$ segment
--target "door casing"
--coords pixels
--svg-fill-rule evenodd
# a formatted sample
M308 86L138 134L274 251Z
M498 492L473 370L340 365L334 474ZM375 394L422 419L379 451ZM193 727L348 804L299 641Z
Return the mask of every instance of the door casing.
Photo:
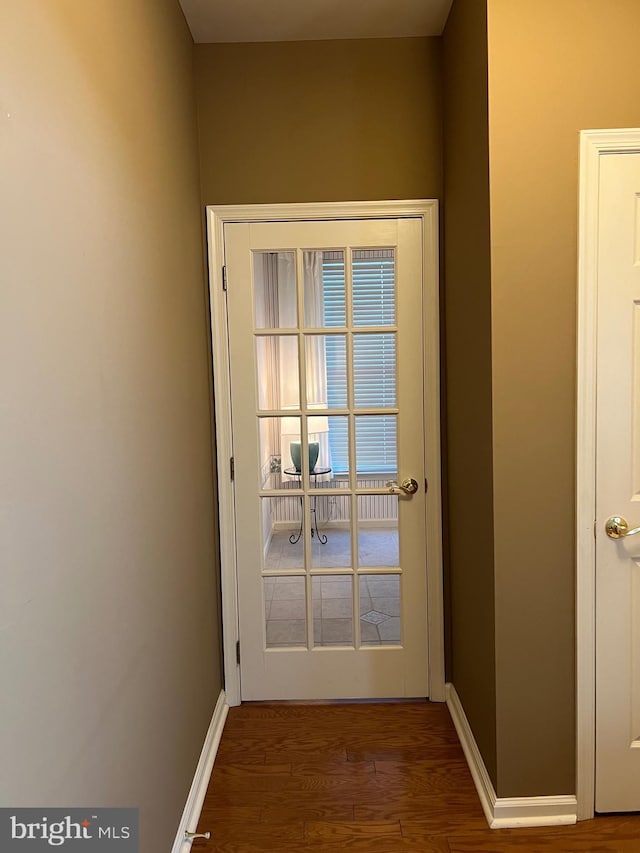
M445 701L443 576L442 565L441 453L440 440L439 279L438 202L433 200L270 205L240 205L206 206L208 241L209 273L219 511L224 677L224 687L227 703L232 706L240 703L240 670L237 653L239 641L234 495L230 461L233 454L230 380L224 268L224 223L272 221L370 219L412 217L421 219L424 251L423 286L425 313L423 318L424 352L423 371L425 388L433 390L424 399L425 455L428 482L427 503L427 590L429 653L428 661L430 697L431 701Z
M597 237L598 233L598 194L600 157L616 153L640 153L640 129L624 129L584 130L580 135L577 363L576 556L576 789L579 820L594 818L595 790L595 662L596 646L595 591L596 553L594 530L596 515L596 381L597 358L596 344L598 281Z

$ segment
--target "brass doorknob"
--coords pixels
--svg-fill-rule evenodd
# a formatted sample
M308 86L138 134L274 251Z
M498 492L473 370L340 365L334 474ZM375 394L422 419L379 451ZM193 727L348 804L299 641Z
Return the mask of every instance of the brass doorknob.
M605 531L608 537L614 539L618 539L634 535L640 532L640 527L630 530L629 531L628 522L624 518L616 516L612 516L605 522Z
M406 478L399 484L395 481L389 481L385 484L391 494L403 494L412 495L416 493L419 487L417 481L412 478Z

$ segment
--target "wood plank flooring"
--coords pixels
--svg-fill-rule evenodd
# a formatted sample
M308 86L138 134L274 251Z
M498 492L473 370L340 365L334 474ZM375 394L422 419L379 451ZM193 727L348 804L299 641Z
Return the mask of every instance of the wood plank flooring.
M370 853L504 853L511 850L523 853L640 853L640 815L602 817L567 827L489 831L446 705L424 702L331 704L250 703L230 709L197 831L213 833L210 841L197 840L193 844L193 853L252 853L256 851L364 851Z

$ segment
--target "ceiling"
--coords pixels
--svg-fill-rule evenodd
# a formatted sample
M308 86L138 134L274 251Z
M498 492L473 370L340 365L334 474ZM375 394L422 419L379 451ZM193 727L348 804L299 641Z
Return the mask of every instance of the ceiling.
M259 42L428 36L440 36L453 0L179 0L196 43L230 42Z

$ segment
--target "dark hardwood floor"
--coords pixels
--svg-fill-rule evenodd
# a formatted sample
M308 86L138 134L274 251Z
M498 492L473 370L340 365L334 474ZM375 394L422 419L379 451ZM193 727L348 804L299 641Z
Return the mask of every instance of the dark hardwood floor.
M230 853L237 851L370 851L374 853L501 853L505 851L583 853L640 853L640 815L602 817L567 827L504 830L488 829L464 756L445 705L422 702L397 703L321 704L250 703L230 709L198 827L199 831L211 830L211 841L194 841L194 853Z

